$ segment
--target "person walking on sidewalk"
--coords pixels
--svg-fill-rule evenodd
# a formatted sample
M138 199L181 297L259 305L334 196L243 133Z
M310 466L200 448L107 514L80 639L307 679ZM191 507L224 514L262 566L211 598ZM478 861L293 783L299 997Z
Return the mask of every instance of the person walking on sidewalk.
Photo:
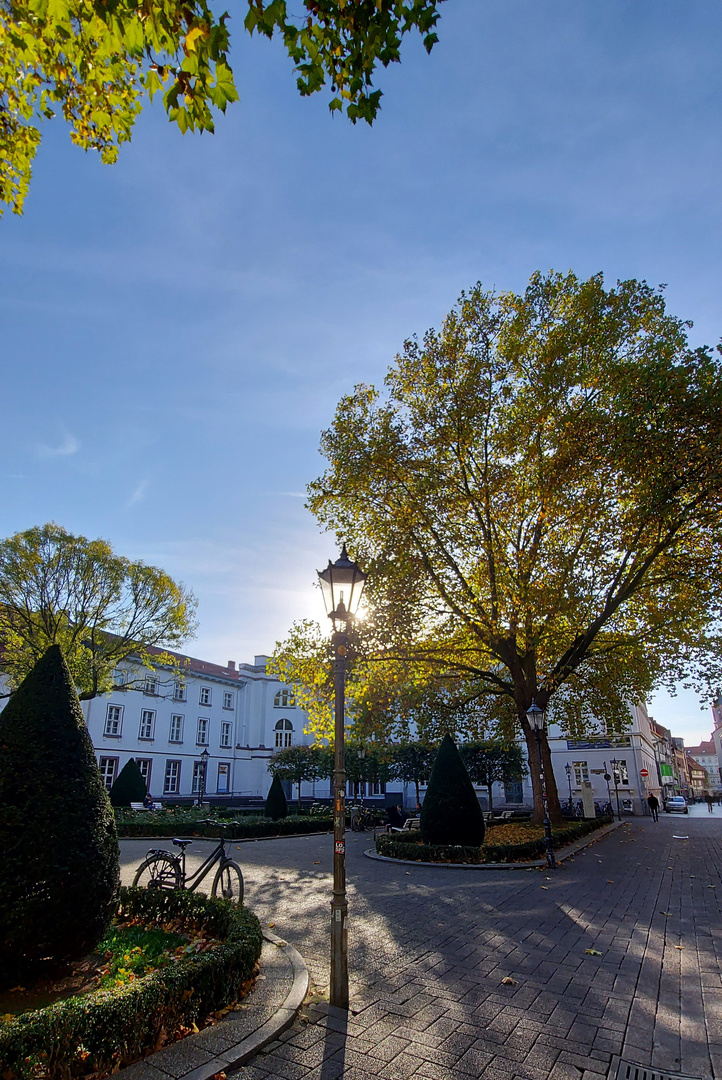
M649 806L653 820L658 821L659 802L656 796L651 792L647 798L647 802Z
M713 799L710 793L705 793L705 800L707 804L709 814L714 812L713 807Z

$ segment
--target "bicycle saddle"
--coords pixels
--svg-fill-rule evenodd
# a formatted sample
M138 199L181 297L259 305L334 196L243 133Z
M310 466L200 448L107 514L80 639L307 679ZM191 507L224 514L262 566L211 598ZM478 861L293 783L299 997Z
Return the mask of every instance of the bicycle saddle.
M173 838L172 841L173 844L183 849L187 846L193 843L192 839Z

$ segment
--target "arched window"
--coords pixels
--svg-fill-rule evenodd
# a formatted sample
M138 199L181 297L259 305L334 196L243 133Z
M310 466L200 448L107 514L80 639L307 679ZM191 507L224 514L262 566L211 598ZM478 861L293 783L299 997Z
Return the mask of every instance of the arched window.
M274 699L274 708L291 708L295 707L295 697L290 689L286 688L277 692Z
M277 722L275 726L275 748L281 748L290 747L292 743L293 726L289 719L282 719Z

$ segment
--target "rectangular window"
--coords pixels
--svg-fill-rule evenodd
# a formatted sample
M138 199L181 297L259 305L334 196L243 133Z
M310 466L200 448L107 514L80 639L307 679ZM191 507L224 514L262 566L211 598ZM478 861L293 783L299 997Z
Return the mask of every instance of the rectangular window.
M208 728L209 722L207 718L199 718L197 726L197 737L196 741L197 745L208 745Z
M148 759L136 758L136 762L148 790L150 792L150 786L152 766L152 759Z
M223 722L221 725L221 729L220 746L226 748L231 748L232 726L231 722Z
M575 786L581 787L584 782L588 782L590 778L589 775L588 765L586 761L574 761L573 765L575 782Z
M150 695L158 695L158 689L159 684L157 676L146 676L144 683L144 693Z
M205 766L203 762L195 761L193 764L192 791L194 795L198 794L201 788L201 782Z
M126 681L126 673L120 669L115 669L113 672L113 679L114 685L113 689L125 689Z
M504 784L505 798L506 803L518 804L523 802L523 786L522 782L511 782Z
M223 709L232 709L234 704L233 696L233 692L224 692L223 697Z
M183 714L172 714L170 719L169 742L182 743L183 739Z
M110 790L115 780L117 772L118 758L112 757L100 757L99 762L99 768L103 782L107 790Z
M151 740L154 738L155 710L141 710L141 717L138 736L139 740Z
M617 782L621 785L629 785L629 777L626 759L617 759L612 767L613 771L613 777L615 772L617 773Z
M181 761L177 760L166 760L166 766L164 784L164 794L168 795L177 794L180 786Z
M380 796L385 794L385 783L379 781L369 782L368 789L369 796Z
M217 794L225 794L229 792L230 763L218 763L217 784Z
M174 684L173 701L186 701L186 690L185 683L180 680L176 680Z
M200 692L199 703L202 705L211 705L211 689L208 687L201 687Z
M348 797L354 799L364 799L366 792L366 786L365 782L348 782Z
M122 721L123 707L115 705L108 705L107 710L104 731L104 735L108 736L119 737L122 731Z

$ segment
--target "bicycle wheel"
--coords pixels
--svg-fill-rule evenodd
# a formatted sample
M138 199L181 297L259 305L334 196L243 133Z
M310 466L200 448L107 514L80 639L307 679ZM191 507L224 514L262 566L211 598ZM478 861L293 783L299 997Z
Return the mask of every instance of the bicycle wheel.
M167 854L158 854L149 857L139 866L132 884L136 887L152 889L163 889L172 890L180 887L180 868L172 857Z
M235 862L228 860L222 864L215 876L211 892L213 898L225 899L230 900L240 905L243 901L244 891L243 877L240 868Z
M360 815L357 813L351 816L350 822L352 831L357 832L363 831L364 827Z

